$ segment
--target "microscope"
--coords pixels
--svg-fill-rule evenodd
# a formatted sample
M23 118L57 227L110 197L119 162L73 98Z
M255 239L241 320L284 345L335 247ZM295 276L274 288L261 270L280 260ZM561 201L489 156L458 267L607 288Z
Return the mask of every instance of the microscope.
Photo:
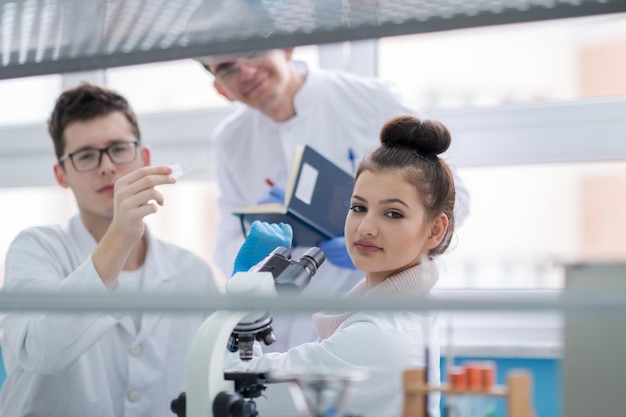
M223 372L225 350L238 353L241 360L246 361L252 359L254 342L258 341L268 345L276 341L271 325L273 319L266 311L217 311L209 316L197 331L192 342L187 365L186 391L171 403L171 409L179 417L257 417L258 413L253 399L261 396L265 388L265 384L285 381L264 373L250 372ZM282 294L297 294L308 285L312 277L325 259L323 252L317 247L309 248L300 258L293 260L288 249L283 247L277 247L264 260L247 272L238 272L226 284L226 293L243 296L274 296Z

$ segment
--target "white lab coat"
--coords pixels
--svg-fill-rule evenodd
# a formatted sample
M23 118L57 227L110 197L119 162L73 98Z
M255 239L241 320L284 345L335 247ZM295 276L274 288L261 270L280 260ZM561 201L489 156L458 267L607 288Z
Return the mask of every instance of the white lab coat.
M428 340L429 354L429 383L439 385L440 377L439 364L440 356L436 315L425 312L411 312L407 311L387 312L365 311L352 314L328 313L314 315L315 323L322 341L303 344L283 353L268 353L246 362L239 361L238 354L227 354L225 367L232 370L265 372L272 371L287 373L291 371L330 374L354 371L366 372L367 379L351 386L343 413L364 417L397 417L401 415L403 393L402 374L405 369L413 367L423 367L425 363L425 340ZM439 278L435 264L429 263L429 269L419 265L388 278L362 296L415 296L427 294ZM261 398L256 400L261 416L274 417L291 416L295 415L290 399L285 395L285 384L270 384L266 393L267 401ZM439 394L430 394L428 403L431 417L439 417ZM362 294L365 290L363 280L347 296Z
M226 275L230 275L236 255L244 240L238 218L230 214L235 208L256 203L270 189L264 180L268 178L285 188L289 167L297 145L308 144L348 172L353 172L353 165L348 157L350 148L355 156L355 166L371 151L380 145L379 134L382 127L391 117L416 113L390 85L374 78L366 78L348 73L324 71L309 71L301 62L296 62L298 70L308 74L305 83L296 95L294 101L296 116L284 122L277 123L260 111L243 106L221 124L214 133L217 152L217 175L221 192L219 203L221 218L218 228L218 243L214 259ZM292 346L315 340L315 334L308 314L289 315L275 315L274 328L278 341L268 349L282 352ZM327 261L318 271L305 291L309 294L343 293L354 286L363 277L360 272L336 267ZM468 193L457 180L457 225L468 212ZM291 255L295 258L299 256L308 248L296 248Z
M44 313L11 313L5 318L2 348L7 378L0 394L0 414L4 417L82 417L87 416L110 417L171 417L170 402L184 390L187 354L193 335L205 317L201 314L171 315L153 313L141 315L141 326L138 335L130 315L122 313L105 313L52 314ZM97 243L84 226L79 217L75 216L66 227L35 227L22 232L13 242L8 252L6 266L5 291L35 290L46 291L89 291L106 294L107 290L96 272L91 257ZM201 259L187 251L150 237L144 268L144 291L166 292L191 290L214 295L218 293L210 268Z

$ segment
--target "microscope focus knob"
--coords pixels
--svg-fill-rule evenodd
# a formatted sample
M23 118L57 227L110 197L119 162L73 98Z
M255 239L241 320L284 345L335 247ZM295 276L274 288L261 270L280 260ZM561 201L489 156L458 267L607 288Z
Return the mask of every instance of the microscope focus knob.
M250 400L246 400L239 392L231 392L221 391L215 398L213 405L213 415L216 417L256 417L258 414L255 403Z

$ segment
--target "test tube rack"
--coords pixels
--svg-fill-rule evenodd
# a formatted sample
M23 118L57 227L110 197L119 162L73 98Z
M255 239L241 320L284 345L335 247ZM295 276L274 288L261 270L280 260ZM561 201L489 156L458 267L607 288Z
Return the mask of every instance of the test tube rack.
M511 371L507 376L506 386L496 385L487 390L460 390L452 388L446 384L439 386L430 386L425 384L425 369L406 369L403 374L404 400L402 417L426 417L425 412L426 399L429 392L440 392L446 395L468 395L504 398L507 404L507 417L535 417L532 399L532 377L528 371L522 370Z

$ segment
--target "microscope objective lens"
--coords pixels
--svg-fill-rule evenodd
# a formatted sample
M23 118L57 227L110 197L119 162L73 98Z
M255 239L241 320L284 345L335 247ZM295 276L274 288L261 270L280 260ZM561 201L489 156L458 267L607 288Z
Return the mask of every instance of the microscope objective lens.
M253 344L255 339L253 334L239 334L239 354L241 360L246 361L251 360L253 356Z

